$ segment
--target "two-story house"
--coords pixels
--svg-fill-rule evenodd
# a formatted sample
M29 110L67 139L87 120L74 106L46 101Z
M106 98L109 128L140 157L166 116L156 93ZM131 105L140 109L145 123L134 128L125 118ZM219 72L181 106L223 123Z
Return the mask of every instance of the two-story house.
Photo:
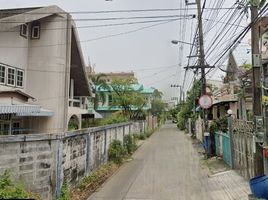
M70 14L56 6L43 7L12 9L0 10L0 134L31 133L54 133L68 131L68 124L74 124L77 128L81 128L81 122L84 117L90 117L87 107L87 97L91 95L90 89L85 71L85 65L75 24Z
M109 117L114 112L122 110L123 108L116 106L113 105L112 92L112 88L108 89L109 88L104 88L96 86L96 93L103 93L104 95L104 99L106 100L98 102L98 104L97 111L105 118ZM143 94L146 101L146 103L143 108L144 111L147 111L151 109L151 102L153 97L152 96L155 89L151 87L147 88L145 87L141 84L132 84L131 86L134 92L135 91L140 91L141 94Z

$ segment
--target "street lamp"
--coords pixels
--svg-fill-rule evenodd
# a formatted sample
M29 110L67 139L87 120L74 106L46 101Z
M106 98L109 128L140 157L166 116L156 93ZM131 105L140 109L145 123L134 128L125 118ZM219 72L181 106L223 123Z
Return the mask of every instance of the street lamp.
M176 40L172 40L171 43L177 45L179 43L187 44L193 46L197 46L194 44L183 41Z

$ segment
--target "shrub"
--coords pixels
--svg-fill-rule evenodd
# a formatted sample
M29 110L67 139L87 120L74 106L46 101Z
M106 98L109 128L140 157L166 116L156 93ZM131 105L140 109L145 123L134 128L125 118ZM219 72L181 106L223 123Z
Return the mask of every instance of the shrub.
M121 112L116 112L112 114L111 117L110 117L106 119L101 120L101 125L116 124L126 122L128 121L128 118L124 116Z
M226 133L228 129L228 122L227 117L220 117L222 118L214 119L210 124L210 133L212 133L216 131L221 131Z
M67 182L68 181L64 180L61 190L61 193L59 198L56 199L59 200L70 200L71 199L70 194L70 193Z
M149 131L148 129L145 133L145 136L149 138L153 133L155 131L151 129Z
M126 150L125 150L123 145L121 141L117 140L113 140L109 146L108 153L109 160L115 162L116 164L120 164L122 163L124 158L126 155Z
M136 140L133 135L127 135L125 136L124 137L124 141L123 139L124 143L124 146L128 154L130 155L137 149Z
M9 171L5 171L3 175L0 176L0 199L25 199L30 198L39 199L39 198L35 196L30 192L25 189L22 184L14 183L11 180Z
M145 140L146 138L145 134L140 134L139 137L140 140Z

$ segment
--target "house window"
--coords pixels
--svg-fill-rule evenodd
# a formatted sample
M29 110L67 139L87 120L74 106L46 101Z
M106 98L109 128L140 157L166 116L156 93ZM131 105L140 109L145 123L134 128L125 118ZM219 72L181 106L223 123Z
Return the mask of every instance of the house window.
M15 69L13 68L8 68L7 75L7 85L11 86L15 86Z
M110 94L109 93L108 99L109 103L112 103L113 101L112 95Z
M5 83L6 77L5 79L6 73L6 67L1 65L0 66L0 84L5 84Z
M39 22L33 22L31 30L31 38L34 39L39 39L40 37L40 26Z
M20 122L13 122L13 127L12 134L20 134Z
M28 24L22 24L20 27L20 35L26 38L27 38L28 34Z
M22 70L17 70L16 85L18 87L23 87L23 79L24 71Z

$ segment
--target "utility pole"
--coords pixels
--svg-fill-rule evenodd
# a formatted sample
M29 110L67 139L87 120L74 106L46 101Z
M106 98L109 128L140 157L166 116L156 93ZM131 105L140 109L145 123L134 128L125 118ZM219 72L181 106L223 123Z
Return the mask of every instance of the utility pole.
M199 56L199 61L197 66L187 66L186 69L195 69L197 72L199 68L200 70L201 68L201 96L205 95L206 93L206 73L205 69L208 68L213 68L216 66L210 66L205 63L204 44L203 38L203 34L202 15L201 4L200 0L196 0L197 7L198 21L198 32L199 40L198 38L199 44L199 53L198 58ZM203 117L204 128L202 132L202 136L204 139L204 133L209 131L208 130L207 110L202 108ZM192 5L195 3L188 3L188 1L186 1L186 4L188 5Z
M198 26L199 44L199 68L201 68L201 96L206 94L206 85L205 68L210 66L206 66L205 63L204 47L203 34L202 14L201 8L201 4L200 0L196 0L198 17ZM204 133L208 132L208 126L207 111L206 109L202 109L204 125L204 131L202 131L203 139L204 137ZM207 148L206 150L208 150ZM208 152L207 153L208 155Z
M202 16L201 9L200 0L196 0L198 16L198 26L199 44L199 65L201 69L201 80L202 84L201 89L201 93L203 96L206 92L206 87L205 70L205 59L204 50L203 33Z
M254 136L256 133L256 125L257 119L263 118L262 117L262 108L261 97L262 93L261 86L261 62L259 48L259 40L260 36L259 29L259 23L255 22L252 27L251 30L251 35L252 57L252 67L253 78L252 82L253 102L254 126L255 127L254 132L255 132ZM264 165L263 161L262 148L259 144L260 143L255 143L256 145L255 162L254 161L255 167L255 175L263 175L264 173ZM252 1L250 9L251 11L251 21L254 22L254 21L258 15L258 12L259 0L254 0L256 1Z

